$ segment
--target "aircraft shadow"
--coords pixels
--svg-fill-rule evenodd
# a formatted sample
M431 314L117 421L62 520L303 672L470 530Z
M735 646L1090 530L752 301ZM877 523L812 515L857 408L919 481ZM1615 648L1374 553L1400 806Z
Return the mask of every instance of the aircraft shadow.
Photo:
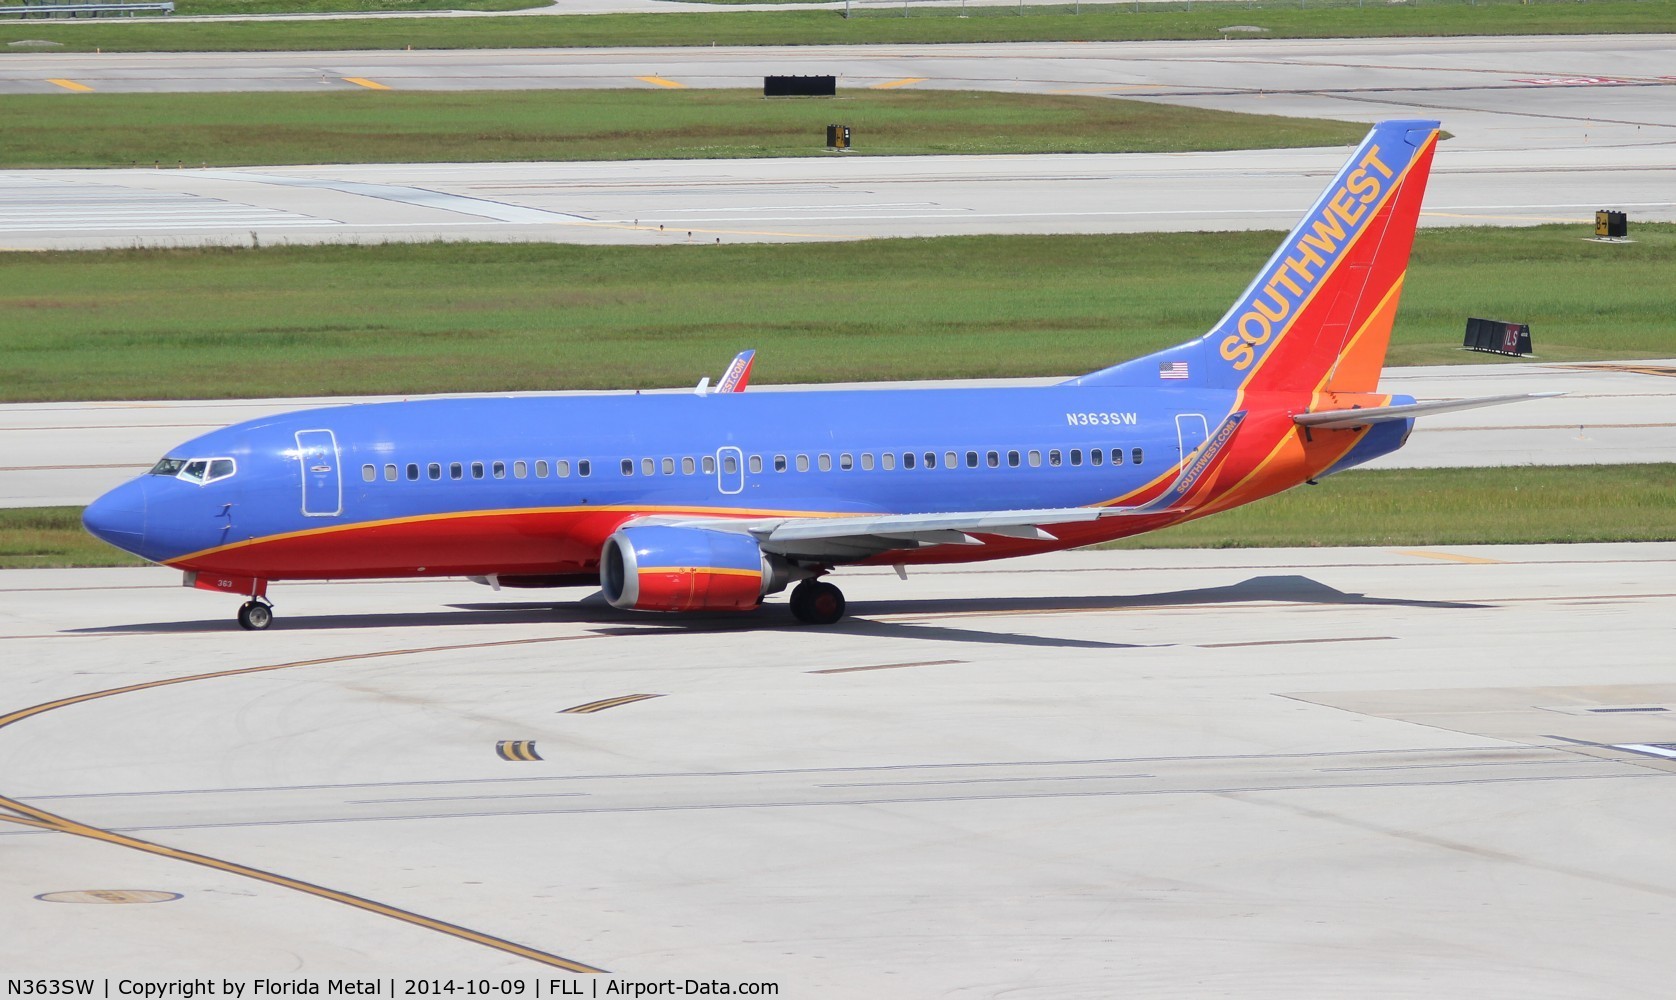
M839 634L1046 647L1116 649L1141 648L1133 644L1074 639L885 620L880 617L1089 612L1263 602L1452 610L1490 607L1484 604L1399 598L1381 598L1341 591L1302 575L1259 576L1228 586L1149 594L1070 597L1022 597L1014 596L851 602L847 619L824 630ZM579 601L565 603L531 602L454 604L452 610L342 615L277 616L275 630L336 630L510 624L591 624L599 634L620 636L739 631L804 631L811 627L792 622L782 605L753 614L698 613L654 616L612 608L596 593ZM163 633L212 633L238 629L230 617L210 620L126 625L66 630L66 634L103 635Z

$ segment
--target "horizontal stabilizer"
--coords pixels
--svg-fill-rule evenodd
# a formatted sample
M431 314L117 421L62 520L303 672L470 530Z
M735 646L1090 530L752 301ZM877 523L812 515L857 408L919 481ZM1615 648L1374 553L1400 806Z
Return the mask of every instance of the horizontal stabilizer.
M1327 410L1297 414L1293 417L1295 424L1309 428L1335 429L1360 427L1372 424L1514 402L1562 396L1565 392L1543 392L1502 395L1467 399L1403 404L1379 407Z

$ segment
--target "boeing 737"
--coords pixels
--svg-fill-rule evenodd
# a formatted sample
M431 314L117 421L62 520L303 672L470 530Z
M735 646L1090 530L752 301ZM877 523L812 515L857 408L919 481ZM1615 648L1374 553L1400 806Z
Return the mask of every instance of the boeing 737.
M1053 385L1029 387L742 392L752 359L742 355L715 392L435 398L311 409L240 423L193 439L87 507L83 523L95 536L154 562L184 570L186 585L241 596L238 624L260 630L272 622L269 583L310 579L470 577L497 587L597 585L614 607L646 611L748 611L791 585L791 614L805 623L831 624L846 612L841 590L823 578L843 566L968 562L1047 552L1145 532L1223 511L1366 462L1401 447L1419 415L1528 398L1524 395L1423 403L1378 392L1378 385L1438 134L1436 121L1378 123L1224 317L1197 340Z

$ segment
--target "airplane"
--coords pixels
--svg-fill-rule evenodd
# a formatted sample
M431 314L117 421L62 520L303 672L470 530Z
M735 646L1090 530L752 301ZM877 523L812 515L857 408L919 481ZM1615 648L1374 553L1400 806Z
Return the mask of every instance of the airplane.
M846 613L844 594L824 578L840 567L968 562L1042 553L1150 531L1232 508L1364 463L1401 447L1420 415L1553 395L1542 393L1423 403L1377 390L1438 135L1438 121L1393 120L1377 124L1223 318L1194 341L1046 386L742 392L754 355L737 358L718 390L675 393L428 398L310 409L243 422L184 442L144 474L98 498L83 514L87 530L113 545L183 571L187 586L241 596L238 625L260 631L274 620L269 583L310 579L468 577L499 588L596 585L616 608L658 612L749 611L790 586L790 613L804 624L832 624Z

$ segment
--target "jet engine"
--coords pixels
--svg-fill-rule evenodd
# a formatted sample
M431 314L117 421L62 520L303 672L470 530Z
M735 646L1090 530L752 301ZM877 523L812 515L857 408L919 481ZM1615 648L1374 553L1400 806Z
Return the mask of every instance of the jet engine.
M811 575L777 556L765 554L751 535L698 528L652 525L621 528L606 540L600 559L601 588L608 602L619 609L672 612L700 610L750 610L760 605L762 598L785 588L791 581Z

